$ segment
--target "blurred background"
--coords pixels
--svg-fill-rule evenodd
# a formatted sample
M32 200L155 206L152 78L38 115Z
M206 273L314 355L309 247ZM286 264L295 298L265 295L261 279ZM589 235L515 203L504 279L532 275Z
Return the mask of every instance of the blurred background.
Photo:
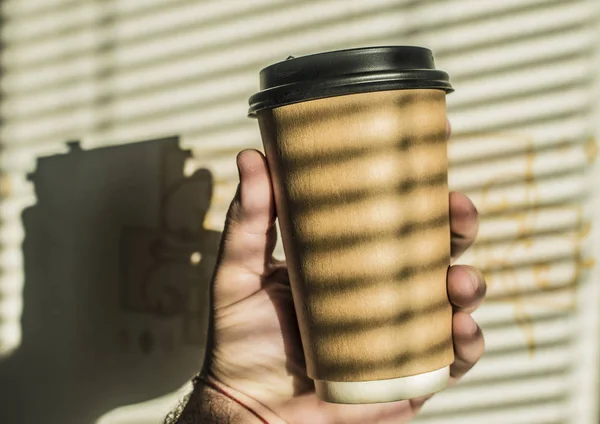
M480 211L482 221L478 245L461 261L482 267L489 281L488 299L476 316L486 333L487 351L481 362L458 386L433 398L416 422L424 424L598 424L600 342L599 305L600 206L597 137L600 132L600 2L596 0L322 0L201 0L2 0L0 19L0 417L1 423L158 424L189 388L186 383L201 365L206 327L206 292L226 209L238 183L234 157L244 147L262 148L256 122L246 117L248 96L258 89L258 70L277 60L326 50L375 45L422 45L434 51L438 67L449 72L456 91L447 98L453 134L449 147L451 188L468 193Z

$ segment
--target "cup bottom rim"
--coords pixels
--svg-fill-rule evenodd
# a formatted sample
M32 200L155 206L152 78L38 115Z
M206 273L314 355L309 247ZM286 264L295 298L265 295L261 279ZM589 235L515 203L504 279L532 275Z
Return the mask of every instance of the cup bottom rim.
M380 403L411 399L440 391L447 387L449 382L449 366L447 366L430 372L404 377L382 380L351 382L341 382L322 380L314 380L317 397L325 401L332 403L355 404Z

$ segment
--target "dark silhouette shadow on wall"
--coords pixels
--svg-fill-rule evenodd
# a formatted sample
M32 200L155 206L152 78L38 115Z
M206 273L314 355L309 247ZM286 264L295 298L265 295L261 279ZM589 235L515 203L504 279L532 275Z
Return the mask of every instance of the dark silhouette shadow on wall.
M38 159L36 172L30 176L39 201L22 213L26 235L23 245L25 280L23 296L22 345L0 365L0 414L2 423L47 424L89 424L116 407L148 400L178 389L198 371L202 361L206 334L207 310L204 306L221 233L204 229L203 222L211 201L213 185L211 173L203 168L187 178L183 173L184 163L190 153L179 148L177 137L83 151L78 142L69 143L69 153Z

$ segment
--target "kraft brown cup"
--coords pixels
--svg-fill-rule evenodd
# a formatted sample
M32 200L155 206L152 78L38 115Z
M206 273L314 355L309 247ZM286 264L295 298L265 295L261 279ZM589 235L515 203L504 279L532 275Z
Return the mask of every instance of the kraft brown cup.
M343 403L379 403L417 397L446 388L449 377L449 366L454 360L452 337L452 309L447 297L446 278L450 256L449 201L447 182L446 109L444 90L419 88L375 91L314 99L256 111L274 188L277 212L309 377L315 380L317 395L325 401Z

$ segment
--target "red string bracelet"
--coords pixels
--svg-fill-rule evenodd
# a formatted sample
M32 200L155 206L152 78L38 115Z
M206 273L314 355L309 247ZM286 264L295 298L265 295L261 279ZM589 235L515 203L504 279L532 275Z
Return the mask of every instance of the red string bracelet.
M246 405L235 397L209 380L203 376L198 376L196 379L200 381L209 387L241 406L252 414L263 424L270 424L266 420L250 407Z

